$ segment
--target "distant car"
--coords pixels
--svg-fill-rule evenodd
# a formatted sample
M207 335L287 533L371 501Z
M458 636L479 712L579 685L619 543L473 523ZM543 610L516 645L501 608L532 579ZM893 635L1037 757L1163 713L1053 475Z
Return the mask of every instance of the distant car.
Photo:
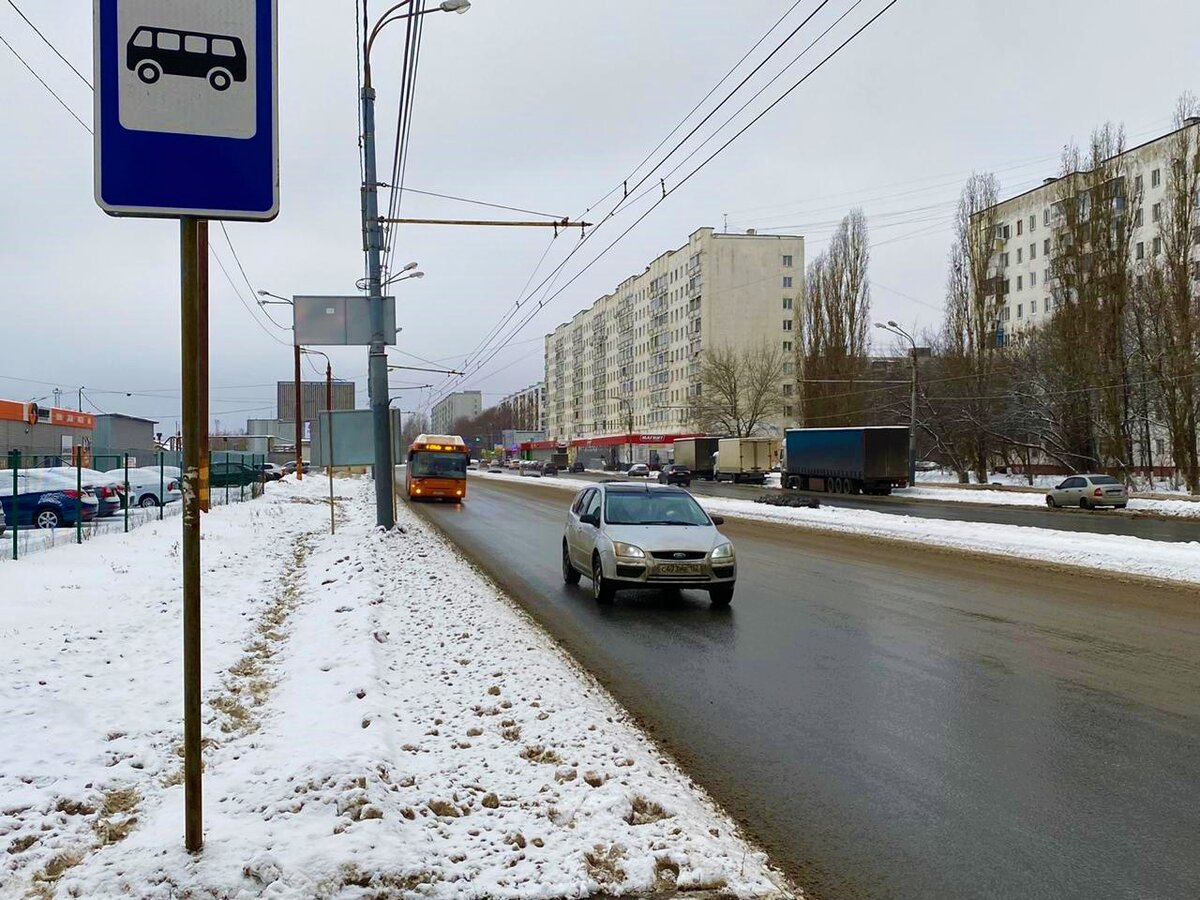
M541 474L544 476L557 476L559 473L559 467L553 463L546 463L541 466Z
M665 466L658 474L658 481L662 484L671 484L689 487L692 480L692 475L691 471L688 467L676 464Z
M86 488L80 493L76 483L61 475L38 470L31 470L18 475L15 515L14 510L13 484L10 478L0 478L0 506L4 511L6 523L10 526L33 527L48 529L75 525L77 521L88 522L96 518L99 510L99 500Z
M6 521L3 506L4 505L0 504L0 537L4 536L6 529Z
M568 515L561 547L562 572L565 583L577 584L583 574L591 579L594 599L603 604L611 603L617 590L650 588L707 590L714 606L726 606L732 601L737 574L734 547L716 528L724 522L720 517L710 517L687 492L672 486L618 482L587 487L577 495Z
M284 477L285 473L283 466L273 463L265 462L258 465L267 480L274 481L280 480Z
M628 469L626 474L630 477L648 477L650 473L650 467L645 463L633 463Z
M570 464L567 471L572 474L578 474L586 472L584 462L577 460Z
M294 460L286 463L282 466L283 471L285 475L295 474L297 466L296 462ZM310 469L309 462L304 462L301 470L302 474L308 474Z
M523 477L541 477L542 473L542 463L535 461L526 461L520 461L519 468L519 474Z
M155 466L129 469L128 490L134 504L145 509L182 501L181 477L166 470L174 467L166 467L162 470Z
M1120 509L1126 508L1128 504L1128 492L1124 484L1111 476L1098 474L1083 474L1069 477L1048 492L1046 496L1046 504L1053 509L1062 506L1072 507L1076 506L1086 509L1091 509L1105 506Z
M226 462L214 463L210 469L210 488L250 486L259 482L262 476L256 468L242 463L232 462Z

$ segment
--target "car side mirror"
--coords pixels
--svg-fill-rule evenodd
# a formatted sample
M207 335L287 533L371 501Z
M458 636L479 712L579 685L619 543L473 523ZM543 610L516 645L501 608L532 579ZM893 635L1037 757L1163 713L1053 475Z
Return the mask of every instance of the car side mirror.
M599 525L598 517L586 513L580 516L580 522L594 526L594 527Z
M721 516L711 516L712 523L716 526L720 526L725 524L725 519Z

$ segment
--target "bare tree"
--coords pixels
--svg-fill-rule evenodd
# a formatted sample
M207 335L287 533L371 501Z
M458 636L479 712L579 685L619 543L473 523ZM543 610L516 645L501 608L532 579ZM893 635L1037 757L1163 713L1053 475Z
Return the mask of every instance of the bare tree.
M414 441L420 434L429 432L429 419L423 414L410 415L403 423L401 429L401 445L406 447Z
M1175 465L1192 493L1200 492L1200 462L1197 445L1197 425L1200 418L1200 396L1195 379L1200 368L1200 299L1194 286L1200 264L1192 260L1193 247L1200 239L1200 210L1200 127L1191 121L1200 111L1200 101L1190 92L1180 97L1175 115L1177 130L1171 140L1159 234L1161 252L1151 253L1139 298L1145 305L1138 332L1149 377L1155 382L1157 400L1170 436ZM1148 425L1144 441L1150 441Z
M700 382L689 406L689 417L694 427L702 431L740 437L752 436L761 432L770 421L781 413L783 405L782 383L785 372L785 356L778 346L765 340L758 345L738 348L727 344L704 351L701 360Z
M853 209L843 219L828 248L811 262L806 275L806 295L797 350L797 367L801 380L801 419L807 425L833 426L859 424L865 402L854 386L866 370L870 319L869 244L866 220L860 209Z

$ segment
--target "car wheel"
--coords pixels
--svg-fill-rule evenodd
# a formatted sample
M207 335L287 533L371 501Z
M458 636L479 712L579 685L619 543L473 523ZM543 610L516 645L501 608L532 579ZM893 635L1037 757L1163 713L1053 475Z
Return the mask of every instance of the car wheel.
M575 568L570 559L568 548L565 540L562 547L562 574L564 582L569 585L574 585L579 583L581 578L580 573Z
M38 529L51 529L60 527L62 524L62 517L56 510L48 508L38 510L35 516L35 524Z
M141 81L146 84L155 84L160 78L162 73L160 68L154 62L143 62L138 66L137 71L138 76Z
M1052 495L1047 495L1046 499L1046 503L1049 508L1054 509L1058 508L1058 505L1055 499Z
M1119 504L1115 504L1113 508L1120 510L1125 509L1127 508L1127 504L1123 503Z
M711 604L715 607L726 607L730 605L732 601L734 593L734 585L721 585L709 589Z
M592 574L593 597L599 604L606 605L613 603L615 590L603 576L601 559L598 554L593 557Z
M157 498L151 494L147 494L142 497L139 502L139 506L143 508L148 508L155 507L159 505Z
M219 92L223 92L229 89L232 83L232 77L230 73L222 69L215 69L208 74L208 82L213 89Z
M1079 504L1080 508L1087 510L1092 508L1090 503L1087 498L1081 498Z

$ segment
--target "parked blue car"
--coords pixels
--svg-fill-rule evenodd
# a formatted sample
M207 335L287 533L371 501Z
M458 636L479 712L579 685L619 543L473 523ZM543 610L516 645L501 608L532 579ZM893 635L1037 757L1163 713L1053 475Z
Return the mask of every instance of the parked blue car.
M61 476L32 472L18 475L18 493L16 499L16 515L14 509L13 487L10 476L0 478L0 507L8 524L24 527L53 528L75 525L79 515L85 523L95 518L100 510L96 496L86 489L81 494L73 483Z

